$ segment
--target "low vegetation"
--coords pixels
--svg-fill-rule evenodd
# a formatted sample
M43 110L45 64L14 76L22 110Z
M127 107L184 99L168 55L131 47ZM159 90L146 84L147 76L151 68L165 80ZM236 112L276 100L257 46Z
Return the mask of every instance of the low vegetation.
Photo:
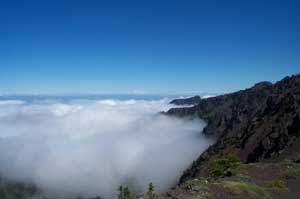
M223 181L219 183L222 186L226 189L230 191L230 193L235 194L233 195L238 195L243 193L256 195L264 197L268 195L267 191L264 188L252 183L246 182L228 181Z
M251 196L255 198L266 198L271 199L279 194L280 194L281 198L292 198L292 192L288 185L289 180L295 181L300 179L300 163L269 163L263 162L246 164L241 162L235 155L225 155L217 158L213 161L209 170L209 175L206 177L201 177L194 179L188 180L181 184L180 188L190 192L195 193L205 199L220 198L221 193L232 194L232 198L247 198Z
M37 189L34 185L28 184L18 183L8 182L4 180L0 179L0 198L3 199L8 199L25 198L31 196L37 193L38 190Z
M155 197L154 186L152 182L150 182L148 186L147 193L144 195L137 195L130 191L131 190L127 187L129 186L122 186L122 184L119 188L119 190L118 199L136 199L140 198L153 199Z
M228 155L223 157L222 157L213 161L212 166L210 170L211 174L211 176L217 178L222 177L229 176L233 175L234 171L242 164L240 160L234 155Z
M274 180L276 181L268 182L266 185L268 188L277 192L288 195L290 194L290 190L287 187L285 182L281 180Z

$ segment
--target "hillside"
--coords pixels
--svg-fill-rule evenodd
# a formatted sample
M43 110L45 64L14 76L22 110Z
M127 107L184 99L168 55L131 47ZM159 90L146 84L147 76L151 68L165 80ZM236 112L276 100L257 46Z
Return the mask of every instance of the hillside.
M164 194L158 195L157 199L168 199L172 198L183 199L288 199L299 199L300 191L299 189L300 185L300 163L251 163L245 164L227 157L215 159L214 163L207 174L207 177L197 177L183 182L178 186L172 190Z
M217 142L201 155L183 175L180 180L180 184L183 184L190 180L206 177L210 177L210 171L215 161L228 155L234 155L244 163L269 162L276 164L284 162L300 162L300 75L285 78L277 83L273 84L269 82L262 82L255 85L251 88L233 93L206 99L202 99L198 104L192 107L180 108L172 108L166 114L174 116L183 117L200 118L206 121L207 125L203 132L208 136L216 136ZM260 172L254 169L254 173L258 176ZM267 168L265 173L269 172Z

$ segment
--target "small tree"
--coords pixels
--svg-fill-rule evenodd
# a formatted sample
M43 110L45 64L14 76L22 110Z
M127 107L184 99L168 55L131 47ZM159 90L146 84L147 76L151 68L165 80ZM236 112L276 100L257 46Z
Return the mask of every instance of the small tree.
M152 199L154 196L154 187L152 182L150 182L148 186L148 190L147 193L148 197Z
M123 199L123 188L122 184L119 188L119 190L118 199Z
M118 190L119 191L118 198L119 199L134 199L135 197L135 195L129 191L131 190L126 186L120 186Z
M132 197L132 195L128 187L126 185L123 189L123 199L131 199Z

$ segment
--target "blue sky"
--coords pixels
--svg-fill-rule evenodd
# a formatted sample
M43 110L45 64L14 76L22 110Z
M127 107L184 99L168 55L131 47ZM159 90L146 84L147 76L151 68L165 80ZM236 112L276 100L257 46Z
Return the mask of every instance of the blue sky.
M0 1L0 93L124 93L136 90L154 93L177 92L227 92L242 89L262 80L275 81L292 74L300 73L300 1L278 0L227 1L175 0L131 1L64 0L34 1L30 0L12 1Z

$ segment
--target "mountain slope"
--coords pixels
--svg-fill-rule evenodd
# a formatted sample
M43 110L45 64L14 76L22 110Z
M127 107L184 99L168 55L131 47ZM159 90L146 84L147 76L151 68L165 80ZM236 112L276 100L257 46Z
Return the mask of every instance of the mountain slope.
M231 159L222 158L215 161L221 164L212 166L209 177L200 177L191 179L184 182L172 190L157 197L159 199L168 199L172 198L183 199L288 199L299 199L300 192L299 188L300 184L300 163L254 163L248 164L236 162L226 169L230 175L224 176L215 176L216 171L221 171L224 167L223 163Z
M205 176L214 159L225 154L235 154L244 162L270 161L277 162L282 160L300 162L300 75L295 76L287 77L280 81L274 84L267 82L262 82L257 84L251 88L234 93L201 100L198 104L192 107L171 109L165 114L183 117L197 117L206 120L208 124L204 131L205 134L216 137L218 141L199 157L197 161L185 173L181 178L181 182L200 176Z

